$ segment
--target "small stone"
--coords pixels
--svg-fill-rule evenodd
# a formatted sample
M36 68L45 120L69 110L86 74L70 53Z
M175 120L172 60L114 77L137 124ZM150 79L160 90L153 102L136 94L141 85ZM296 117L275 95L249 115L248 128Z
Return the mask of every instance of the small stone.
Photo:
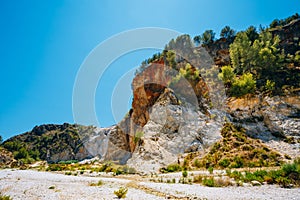
M251 181L251 184L254 186L261 186L261 183L259 181L253 180L255 181Z

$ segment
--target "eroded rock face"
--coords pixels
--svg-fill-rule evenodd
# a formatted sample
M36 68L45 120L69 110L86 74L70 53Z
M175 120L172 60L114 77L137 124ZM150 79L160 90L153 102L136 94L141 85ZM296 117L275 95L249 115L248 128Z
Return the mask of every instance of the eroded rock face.
M221 124L214 123L215 127L211 126L210 119L204 114L199 111L195 106L188 104L181 104L171 89L166 88L151 109L148 122L145 125L142 130L144 134L139 145L133 153L132 158L128 160L127 164L135 168L139 171L148 172L157 172L158 169L171 163L177 162L178 158L178 155L190 152L200 151L211 144L217 141L221 137L220 132Z
M149 118L149 109L153 106L157 99L161 94L167 86L169 80L170 82L170 77L166 76L167 67L160 63L155 63L150 65L152 66L147 68L142 72L144 73L137 74L132 83L133 97L131 118L136 125L142 127L148 122Z
M287 97L278 97L280 96L270 97L254 97L243 99L236 99L229 103L230 108L228 111L231 115L233 121L249 127L250 132L258 135L262 132L268 132L272 133L276 137L280 137L284 138L290 136L297 138L299 138L300 136L299 132L300 128L300 97L297 95ZM255 124L256 130L251 128L250 129L251 124ZM230 106L235 104L235 106L233 107Z
M85 158L97 157L102 160L106 160L117 161L121 163L121 164L125 164L128 159L130 158L131 154L129 142L129 138L119 126L115 125L107 128L98 128L94 127L93 130L89 130L87 133L81 132L80 134L82 138L83 142L83 147L82 151L87 152L88 156L84 155ZM77 154L78 156L80 151L79 150ZM78 159L81 160L83 159Z
M12 153L1 147L0 148L0 167L11 167L17 163L17 162L14 158Z
M298 142L300 137L300 95L292 95L294 96L278 97L280 96L270 97L254 97L242 99L234 99L227 104L231 108L227 111L231 114L231 120L243 127L247 130L247 134L252 137L261 139L263 141L272 148L284 154L290 155L293 158L297 157L300 152L300 146Z
M270 124L266 124L272 132L279 132L283 134L283 136L292 136L296 138L300 138L300 97L298 96L285 97L281 98L277 96L272 98L268 97L264 98L265 102L270 106L264 107L263 112L264 118L268 120Z

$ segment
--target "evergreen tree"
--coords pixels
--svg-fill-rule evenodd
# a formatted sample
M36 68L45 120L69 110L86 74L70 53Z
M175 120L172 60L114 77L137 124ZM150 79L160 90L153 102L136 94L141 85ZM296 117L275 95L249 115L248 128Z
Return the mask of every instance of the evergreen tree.
M207 30L202 34L201 39L202 43L206 45L213 43L215 39L215 32L212 30Z
M235 35L235 31L228 26L226 26L221 30L220 37L222 37L228 39L232 39Z

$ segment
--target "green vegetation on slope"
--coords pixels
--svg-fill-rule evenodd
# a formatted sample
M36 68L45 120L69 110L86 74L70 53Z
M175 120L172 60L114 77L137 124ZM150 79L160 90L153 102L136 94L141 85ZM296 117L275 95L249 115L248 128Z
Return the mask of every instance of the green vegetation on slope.
M300 88L300 46L299 37L287 38L291 35L282 31L278 33L274 30L280 31L283 26L300 19L299 15L297 14L282 20L275 20L266 28L260 27L258 32L254 26L249 26L245 31L241 31L237 33L229 26L225 26L221 31L220 35L221 39L217 40L215 38L216 33L212 30L206 30L202 35L194 36L194 43L208 49L221 48L216 45L223 39L230 45L228 49L229 53L230 61L226 66L218 66L220 70L219 78L224 81L227 91L227 95L237 97L257 92L262 92L266 94L281 94L287 89L292 91L296 88ZM201 81L202 66L196 61L191 58L193 46L189 35L185 34L169 42L162 53L154 54L153 57L143 62L138 72L142 72L147 66L153 62L159 62L163 61L165 65L169 66L173 69L178 70L178 75L174 75L177 82L180 77L186 78L190 81L189 77L185 77L182 70L186 70L186 65L190 64L192 69L200 68L200 74L193 74L198 76L197 80ZM288 54L285 49L292 49ZM208 59L201 56L200 60ZM283 35L284 38L279 38Z
M280 169L276 170L272 170L268 171L264 170L258 170L254 172L249 172L247 171L243 173L236 171L231 172L230 170L227 170L227 174L230 178L234 178L237 182L245 182L258 181L261 183L266 182L269 184L278 184L284 187L291 187L295 186L299 187L300 185L300 160L296 159L293 163L283 165Z
M227 168L234 168L257 167L268 167L279 166L283 164L282 157L280 154L270 149L265 145L258 139L254 139L247 136L244 129L240 127L235 127L232 123L227 123L222 127L221 133L223 138L217 142L210 148L208 153L204 157L199 158L197 152L190 153L186 155L183 163L179 164L171 164L159 170L164 173L169 172L173 172L180 171L188 169L193 170L197 169L206 168L211 170L214 168L222 169Z
M19 164L28 164L38 160L46 160L52 162L54 161L49 160L50 156L63 152L68 151L75 153L82 147L82 143L79 135L79 131L82 131L92 129L92 127L87 127L76 125L65 124L63 125L44 125L36 127L30 132L13 137L6 141L1 145L4 148L13 153L14 158L19 161Z
M199 159L194 159L193 166L198 168L201 167L210 168L208 167L221 168L231 168L254 167L261 167L280 166L282 158L280 154L270 149L263 144L262 144L260 140L251 138L246 135L244 128L236 127L230 123L226 123L223 128L221 132L223 138L212 146L210 150L203 158Z

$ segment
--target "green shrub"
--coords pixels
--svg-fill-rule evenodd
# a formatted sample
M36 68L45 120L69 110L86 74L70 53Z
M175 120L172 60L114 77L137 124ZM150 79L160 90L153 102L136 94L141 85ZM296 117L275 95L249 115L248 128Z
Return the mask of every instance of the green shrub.
M136 174L136 169L131 167L129 167L125 165L126 166L123 166L122 170L124 174Z
M0 192L0 200L12 200L12 198L8 195L2 195Z
M182 176L185 178L188 176L188 172L185 170L182 172Z
M12 152L17 151L22 147L22 146L21 142L17 141L10 141L6 142L3 144L4 148L5 148L10 151Z
M50 164L46 170L47 171L62 171L62 167L60 165L54 164Z
M251 73L244 73L240 78L236 78L233 83L231 89L231 93L232 95L237 97L242 96L249 93L253 93L255 91L256 87L256 82Z
M134 142L137 144L141 139L144 135L144 133L140 131L141 132L136 132L135 136L134 137Z
M300 172L299 168L297 171L297 164L295 163L291 163L293 164L286 164L282 166L282 170L285 176L287 176L291 174L292 173L298 173Z
M118 188L120 189L114 191L114 193L119 199L124 198L126 198L126 195L128 191L128 189L123 187Z
M213 174L213 167L210 166L208 169L209 173L212 174Z
M269 184L278 184L282 186L283 187L290 187L291 185L300 186L300 165L297 159L292 163L283 165L280 170L273 170L269 171L263 170L258 170L252 173L250 172L245 172L245 173L244 177L241 172L234 171L232 172L228 170L226 170L227 175L231 178L234 178L237 182L240 181L249 182L255 180L261 182L266 182Z
M222 72L218 74L219 79L221 79L224 83L225 84L231 84L235 78L235 74L233 68L230 66L224 66L221 68Z
M276 183L277 183L283 187L288 187L288 186L291 182L291 181L289 178L285 177L278 177L277 179L276 177L276 181L275 179Z
M100 180L96 183L91 183L88 185L93 186L99 186L103 185L103 184L102 180Z
M103 171L108 172L111 170L107 168L111 168L109 167L113 164L109 163L106 163L104 164L99 168L99 172L105 172Z
M114 175L117 175L115 176L122 174L123 172L124 171L120 168L118 168L114 171Z
M209 187L215 187L215 183L214 178L205 178L202 180L202 184Z
M72 172L65 172L65 175L72 175Z
M220 160L218 164L220 164L218 165L224 168L228 167L230 165L230 161L228 159L224 158L225 159Z
M267 80L265 85L265 89L270 92L273 92L275 89L275 82L270 80Z
M231 173L227 175L231 178L234 178L236 180L241 180L243 177L242 173L237 171L232 171L234 172L229 172Z
M59 161L58 164L67 164L78 163L78 160L69 160L65 161Z
M17 152L14 157L16 158L14 159L18 159L27 158L29 157L29 154L27 150L23 147L21 148L17 151Z
M182 169L182 167L178 164L172 164L168 165L166 168L162 168L160 171L164 173L169 172L175 172L183 170Z
M240 168L244 166L244 161L241 157L237 156L236 155L233 159L233 162L232 162L230 167L235 168Z
M199 160L200 159L195 159L194 162L194 164L193 165L198 168L202 167L201 166L201 164Z
M243 181L246 182L250 182L255 180L261 182L263 182L263 179L261 177L257 176L254 174L250 172L245 172L245 176L243 177Z

